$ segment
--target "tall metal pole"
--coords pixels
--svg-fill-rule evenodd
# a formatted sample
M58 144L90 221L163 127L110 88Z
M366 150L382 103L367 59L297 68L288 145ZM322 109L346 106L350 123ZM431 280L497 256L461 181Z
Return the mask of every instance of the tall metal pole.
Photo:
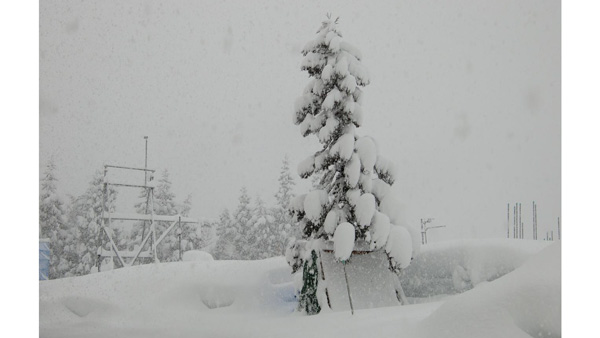
M516 226L516 203L513 207L513 239L516 239L516 233L517 235Z
M523 239L523 231L522 214L521 203L519 203L519 234L521 239Z
M145 142L145 164L144 169L147 169L147 164L148 146L148 136L144 136ZM145 174L145 178L144 185L147 185L147 171L145 171L144 174Z
M144 186L147 186L147 157L148 151L147 153L148 145L148 136L144 136L145 142L145 154L144 177L145 175L144 182ZM148 188L145 187L146 201L146 210L145 212L147 215L148 211L149 197L149 193ZM146 223L145 219L143 222L142 231L142 242L145 237Z
M106 176L107 178L107 168L108 167L104 166L103 178L102 189L102 200L101 219L101 223L98 231L97 246L98 244L97 267L99 273L101 270L101 265L102 259L101 255L102 249L102 235L104 230L105 224L105 220L104 216L107 200L106 202L108 191L108 186Z
M510 220L509 222L510 214L510 203L508 203L507 206L507 238L510 238Z
M533 239L536 240L537 240L537 229L536 210L536 206L535 201L533 201L532 206L532 210L533 218L532 222L533 226Z
M354 312L353 305L348 280L346 269L346 261L342 261L343 265L343 269L346 283L348 296L349 300L349 304L351 309L351 313L353 316Z

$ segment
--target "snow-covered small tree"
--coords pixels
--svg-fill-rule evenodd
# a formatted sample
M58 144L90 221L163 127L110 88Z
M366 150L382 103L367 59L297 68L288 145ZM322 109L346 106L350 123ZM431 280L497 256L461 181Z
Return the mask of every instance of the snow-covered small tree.
M361 63L362 55L356 48L344 41L337 27L337 21L328 17L319 28L316 38L305 45L302 52L304 56L301 67L311 78L302 95L296 101L293 121L298 125L302 136L315 135L323 147L298 165L298 174L303 178L320 175L318 188L295 198L289 207L302 230L304 240L336 240L333 235L340 224L354 229L354 236L338 236L339 241L352 241L352 243L335 243L334 247L353 248L356 240L369 243L372 250L385 249L393 225L389 215L398 205L389 192L395 178L394 166L391 162L380 156L374 139L367 136L360 136L357 129L363 124L362 88L370 83L367 69ZM390 255L391 266L406 262L395 255ZM401 242L406 232L393 232L401 238L393 243ZM310 301L316 297L305 295L301 301ZM300 258L308 259L308 251ZM390 245L391 251L395 245Z
M104 177L102 171L96 171L93 178L84 194L76 199L73 208L74 215L70 216L77 221L77 253L79 257L79 262L71 271L71 275L84 275L90 273L91 269L97 265L97 251L100 243L104 241L105 234L101 233L103 204L105 212L114 212L115 208L115 201L117 197L117 191L113 188L108 186L106 200L103 202Z
M172 184L168 170L165 169L161 174L161 176L154 191L154 210L155 214L173 216L178 214L179 212L175 199L175 195L171 190ZM178 239L176 233L172 229L164 238L157 248L157 254L160 261L170 262L171 261L176 261L179 259L178 252ZM171 222L158 221L155 226L157 233L157 238L162 235L171 224Z
M252 211L250 205L250 198L246 188L242 187L239 198L238 206L233 214L233 228L235 229L234 246L235 250L234 259L240 259L244 260L251 259L256 234L252 232L250 221L252 217Z
M136 221L133 225L129 233L128 250L133 250L137 249L140 244L148 233L149 232L150 222L148 221ZM149 190L145 188L141 188L138 197L138 201L134 206L136 213L141 214L146 214L150 213L150 209ZM140 262L144 261L144 258L138 258L139 263ZM149 243L145 245L148 247ZM145 259L149 262L151 260Z
M201 242L200 233L197 228L201 226L201 224L186 223L182 223L178 228L181 234L181 254L186 251L191 250L199 249L201 246ZM193 195L189 194L184 201L184 202L177 206L179 216L180 215L183 217L189 217L190 212L192 207L192 196ZM174 255L178 257L180 253L179 252L179 243L177 243L177 247ZM171 230L175 233L175 237L177 237L177 233L173 230ZM179 238L176 239L179 241Z
M255 239L254 235L251 231L251 226L250 222L252 217L252 211L250 205L250 199L246 187L241 188L237 207L233 213L230 220L221 222L218 232L219 238L216 247L215 256L219 259L251 259L252 252ZM230 216L222 214L221 218Z
M220 219L203 219L201 221L200 228L195 230L197 239L193 241L196 249L198 249L209 253L215 256L215 254L218 238L218 231L220 224Z
M235 252L235 230L233 226L233 222L229 213L228 209L224 209L220 215L218 224L216 232L217 238L214 250L212 253L215 259L220 260L228 260L233 259Z
M276 204L273 210L273 215L276 228L276 238L279 254L282 254L289 237L300 238L301 236L299 228L292 226L292 218L288 209L291 201L295 196L293 190L295 183L289 167L289 157L286 155L283 160L278 180L279 186L277 193L275 194Z
M282 225L277 223L276 219L273 215L273 210L266 207L265 203L258 195L255 200L255 206L253 210L253 215L250 223L252 227L251 230L254 234L255 242L251 244L256 254L251 256L251 259L263 259L280 255L283 253L281 245L282 239L285 234L282 230Z
M70 263L68 259L69 251L69 245L73 240L66 221L66 216L65 205L62 199L58 196L56 185L58 181L56 177L56 166L52 158L47 164L40 182L39 203L39 220L40 238L50 239L50 265L49 278L54 279L62 277L70 270Z

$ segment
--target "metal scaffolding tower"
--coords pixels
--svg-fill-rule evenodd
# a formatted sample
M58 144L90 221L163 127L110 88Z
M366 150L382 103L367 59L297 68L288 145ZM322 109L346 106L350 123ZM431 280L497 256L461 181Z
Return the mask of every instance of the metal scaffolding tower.
M156 215L154 211L154 190L155 186L153 178L155 170L144 168L139 168L109 165L104 165L103 193L102 222L102 229L99 235L98 261L97 266L99 271L101 271L101 262L104 257L116 257L120 263L121 267L132 266L138 258L152 258L154 262L159 262L157 251L157 247L170 231L177 226L180 228L182 223L191 223L200 224L199 219L190 218L179 215ZM106 209L106 204L109 186L114 186L132 188L142 188L146 190L147 200L146 214L108 212ZM119 251L112 237L112 220L131 221L139 221L150 222L150 229L147 234L142 234L141 243L137 250L131 251ZM119 170L145 171L145 180L144 185L110 181L107 177L108 169ZM157 238L156 222L161 221L171 223L165 231ZM102 238L104 233L110 244L111 250L104 249ZM146 251L142 252L143 249L150 240L150 248ZM124 258L132 259L127 263L125 262Z

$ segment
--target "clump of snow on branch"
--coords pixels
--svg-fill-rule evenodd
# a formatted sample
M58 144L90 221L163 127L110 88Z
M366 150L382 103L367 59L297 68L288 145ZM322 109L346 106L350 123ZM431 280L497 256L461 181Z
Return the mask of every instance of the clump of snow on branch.
M391 224L388 216L380 212L376 211L374 215L372 223L370 229L370 234L371 242L370 247L373 251L384 247L388 239L390 232L390 228Z
M337 227L334 234L334 254L335 258L342 261L346 261L351 255L354 247L355 235L354 226L348 222L344 222Z
M323 190L314 190L306 195L304 202L304 210L308 219L315 221L319 219L321 215L324 206L328 201L328 197L327 193Z
M389 231L389 235L386 246L386 251L388 255L393 261L396 267L402 268L406 268L410 263L412 256L412 241L411 236L406 228L399 226L392 226Z
M337 211L335 210L331 210L327 215L324 224L324 230L329 234L333 234L338 224L339 220L339 216Z
M349 160L353 153L354 149L354 135L348 133L341 136L335 144L331 147L330 154L334 156L334 155L338 155L341 159L345 160Z
M346 177L349 186L355 188L358 183L360 175L361 167L361 161L356 153L352 155L350 160L344 169L344 173Z
M374 141L369 137L360 137L356 142L356 150L364 169L368 172L373 172L373 168L377 160L377 148Z
M303 212L304 210L304 201L307 195L308 194L303 194L295 197L291 200L288 209L294 212Z
M375 199L373 195L369 193L360 196L357 203L355 211L357 219L358 224L364 226L369 225L374 214L376 210L376 203Z
M314 156L311 155L304 160L298 164L298 175L303 178L309 177L314 171L315 169L315 160Z

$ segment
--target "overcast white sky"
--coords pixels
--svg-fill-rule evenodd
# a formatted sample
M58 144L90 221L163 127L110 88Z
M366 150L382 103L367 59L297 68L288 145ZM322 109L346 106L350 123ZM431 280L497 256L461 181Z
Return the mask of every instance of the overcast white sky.
M144 135L149 135L149 167L170 170L175 194L181 199L190 192L194 197L193 216L215 218L224 207L234 208L241 185L270 202L277 188L277 178L283 156L289 154L293 166L319 148L316 140L302 138L291 117L293 104L307 82L307 75L299 70L302 46L313 36L328 11L340 17L340 27L346 40L360 49L372 80L365 90L365 122L361 132L376 137L383 155L395 161L400 174L395 186L406 213L406 222L416 226L420 217L432 217L449 227L430 234L430 240L457 237L500 237L505 234L507 202L522 202L528 238L531 234L531 201L537 201L540 233L555 226L560 212L560 1L366 1L320 2L262 1L177 1L90 1L40 1L40 165L45 164L51 155L56 159L62 194L81 195L95 171L105 163L144 166ZM298 186L297 193L305 192L305 186Z

